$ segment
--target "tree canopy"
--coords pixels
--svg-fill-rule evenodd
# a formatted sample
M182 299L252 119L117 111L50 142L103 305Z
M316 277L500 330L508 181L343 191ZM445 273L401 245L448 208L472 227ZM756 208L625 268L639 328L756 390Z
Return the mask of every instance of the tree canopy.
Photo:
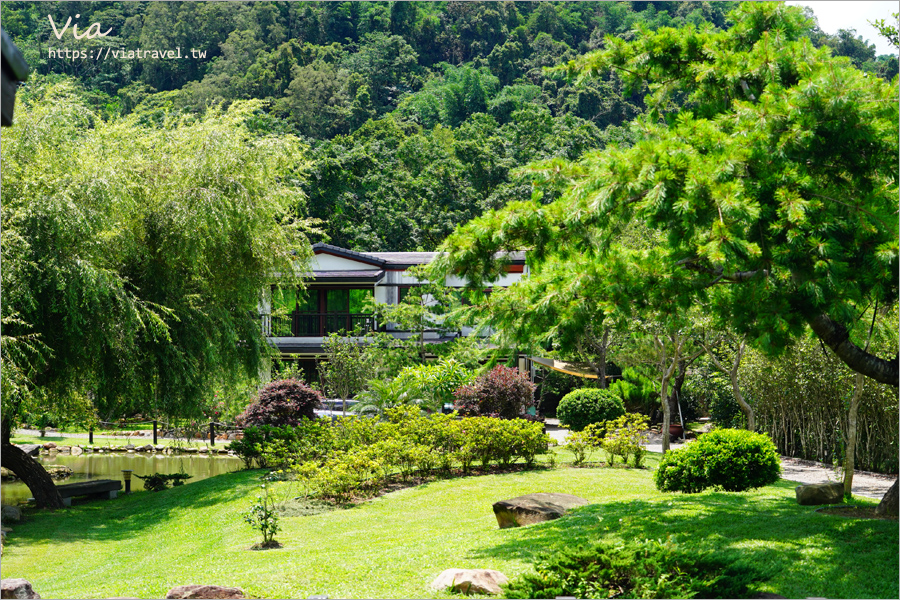
M556 286L588 289L601 315L612 316L651 310L675 315L698 303L762 350L776 354L808 326L853 369L879 381L898 385L897 359L878 359L852 344L846 331L871 303L896 303L898 287L898 127L897 80L890 84L854 68L846 58L831 57L829 48L815 48L805 34L810 25L799 10L776 3L745 3L730 14L731 28L720 32L707 25L641 31L631 42L608 36L605 47L563 67L572 76L587 80L613 69L630 89L648 85L648 114L635 120L635 145L588 152L578 161L555 159L529 166L534 186L533 197L485 214L459 229L443 244L444 256L435 263L435 276L462 272L476 287L497 277L503 266L492 259L498 250L529 249L529 268L540 278L545 268L557 275ZM621 243L622 232L636 220L662 235L662 242L638 248ZM574 259L586 260L590 266L566 272L556 266ZM541 199L561 192L549 205Z

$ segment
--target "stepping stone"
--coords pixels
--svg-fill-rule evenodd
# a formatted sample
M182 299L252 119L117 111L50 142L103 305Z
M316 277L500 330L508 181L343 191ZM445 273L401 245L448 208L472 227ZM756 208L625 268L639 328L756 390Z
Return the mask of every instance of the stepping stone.
M502 590L499 586L508 583L508 578L502 573L496 570L480 569L446 569L431 584L432 589L438 591L449 589L454 592L466 594L500 594Z
M796 500L799 505L813 505L838 504L843 501L844 493L844 487L842 483L838 482L830 482L826 483L802 485L795 488Z
M500 529L521 526L557 519L572 509L589 504L587 500L573 495L558 493L535 493L497 502L492 506Z

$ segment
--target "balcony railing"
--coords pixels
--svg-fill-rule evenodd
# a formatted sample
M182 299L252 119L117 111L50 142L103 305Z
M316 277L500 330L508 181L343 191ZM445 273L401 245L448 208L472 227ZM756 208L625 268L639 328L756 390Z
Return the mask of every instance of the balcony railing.
M352 333L357 330L364 334L375 329L375 322L374 315L361 313L302 313L296 312L285 316L271 316L270 321L270 331L268 335L275 337L320 337L343 331L347 333Z

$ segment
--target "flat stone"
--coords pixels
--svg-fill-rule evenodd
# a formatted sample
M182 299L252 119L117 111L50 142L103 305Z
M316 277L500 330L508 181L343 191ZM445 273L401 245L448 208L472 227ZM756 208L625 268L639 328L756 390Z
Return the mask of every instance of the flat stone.
M42 447L37 444L25 444L17 446L29 456L38 456Z
M500 586L508 583L508 578L502 573L496 570L480 569L446 569L431 584L432 589L438 591L448 589L454 592L466 594L501 594Z
M212 585L201 585L192 584L177 586L169 590L165 598L168 599L199 599L228 600L233 599L237 600L245 598L243 590L241 588Z
M842 483L838 482L829 482L826 483L802 485L795 488L796 496L796 500L799 505L813 505L836 504L843 502L844 492L844 488Z
M500 529L521 526L552 520L562 516L571 509L590 504L587 500L573 495L558 493L535 493L493 503L493 508Z
M19 578L4 579L0 580L0 598L7 599L38 599L42 598L32 588L31 584L28 580Z

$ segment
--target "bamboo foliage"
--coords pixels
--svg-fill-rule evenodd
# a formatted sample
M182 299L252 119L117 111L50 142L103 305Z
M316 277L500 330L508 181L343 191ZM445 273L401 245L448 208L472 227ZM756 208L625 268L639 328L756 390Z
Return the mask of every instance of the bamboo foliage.
M818 341L805 338L777 359L769 359L754 351L750 351L741 367L741 386L746 389L757 416L757 428L771 437L782 455L839 465L843 463L849 426L848 410L854 391L854 373L829 351L825 351ZM866 380L859 403L856 468L862 470L893 473L898 472L898 401L896 388Z

